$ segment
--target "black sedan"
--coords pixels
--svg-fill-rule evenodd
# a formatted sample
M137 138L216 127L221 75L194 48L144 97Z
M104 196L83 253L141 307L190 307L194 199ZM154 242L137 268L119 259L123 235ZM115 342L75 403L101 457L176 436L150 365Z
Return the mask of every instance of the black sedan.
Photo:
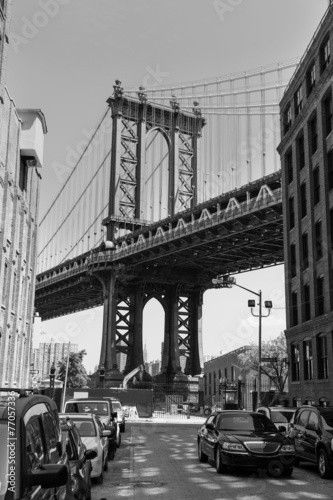
M211 414L200 428L198 434L198 457L200 462L207 462L209 458L215 461L217 473L225 473L228 467L263 469L267 469L272 476L277 477L283 474L287 476L292 475L295 458L295 449L291 440L283 435L284 428L279 431L267 417L258 413L235 410L226 410Z
M60 417L61 432L62 438L62 444L63 450L67 453L69 461L71 477L71 485L73 498L81 500L91 500L91 472L92 468L91 464L91 460L97 456L97 452L94 450L87 450L81 439L80 435L76 427L75 423L68 418L64 417Z

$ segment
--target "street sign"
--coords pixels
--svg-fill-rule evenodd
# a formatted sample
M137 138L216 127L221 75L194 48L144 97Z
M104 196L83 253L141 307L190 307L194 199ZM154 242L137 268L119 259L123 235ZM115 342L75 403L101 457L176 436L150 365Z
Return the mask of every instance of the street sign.
M273 357L271 358L267 357L266 359L266 357L262 357L261 360L261 362L276 362L278 361L277 357Z

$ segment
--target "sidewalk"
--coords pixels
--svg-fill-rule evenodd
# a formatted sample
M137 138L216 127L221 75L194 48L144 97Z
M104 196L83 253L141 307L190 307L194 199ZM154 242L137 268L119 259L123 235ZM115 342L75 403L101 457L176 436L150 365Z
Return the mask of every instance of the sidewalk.
M196 424L200 425L202 423L206 420L207 416L189 414L191 415L177 414L171 414L153 413L152 417L147 417L127 418L126 421L133 423L164 423L187 424Z

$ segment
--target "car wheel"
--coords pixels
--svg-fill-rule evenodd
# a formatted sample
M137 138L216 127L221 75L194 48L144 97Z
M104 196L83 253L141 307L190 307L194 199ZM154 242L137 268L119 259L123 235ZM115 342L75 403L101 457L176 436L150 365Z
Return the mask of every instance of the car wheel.
M100 476L96 478L96 483L99 484L103 484L104 480L104 478L103 471Z
M204 411L204 415L210 415L211 413L211 409L209 408L205 408Z
M91 478L89 474L89 477L88 488L86 496L86 500L91 500Z
M198 458L201 463L204 463L208 461L208 456L204 453L202 451L202 447L201 440L199 440L198 443Z
M216 470L218 474L224 473L227 471L227 467L222 461L220 450L221 449L217 448L216 453L215 460L216 466Z
M103 470L106 471L108 470L108 461L107 456L104 462Z
M299 466L300 462L300 458L298 457L296 457L294 461L294 464L295 466Z
M284 476L291 476L293 473L293 469L292 467L290 468L284 468L283 473Z
M115 451L112 447L110 448L109 446L108 455L108 460L110 461L114 460L115 456Z
M327 453L324 449L320 449L318 455L318 468L320 476L325 479L330 478L333 476L333 469L330 467L329 460Z
M118 449L121 445L121 435L120 432L118 438L117 443L117 447Z

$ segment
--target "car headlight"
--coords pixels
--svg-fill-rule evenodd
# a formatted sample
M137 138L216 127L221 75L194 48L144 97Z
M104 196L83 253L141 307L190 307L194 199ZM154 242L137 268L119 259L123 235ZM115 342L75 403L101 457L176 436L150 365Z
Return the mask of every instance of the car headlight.
M282 445L280 449L281 452L286 453L295 453L295 449L294 445L290 444L286 445Z
M244 446L242 444L238 443L236 443L224 442L222 445L222 449L232 451L237 451L244 452L246 451Z

